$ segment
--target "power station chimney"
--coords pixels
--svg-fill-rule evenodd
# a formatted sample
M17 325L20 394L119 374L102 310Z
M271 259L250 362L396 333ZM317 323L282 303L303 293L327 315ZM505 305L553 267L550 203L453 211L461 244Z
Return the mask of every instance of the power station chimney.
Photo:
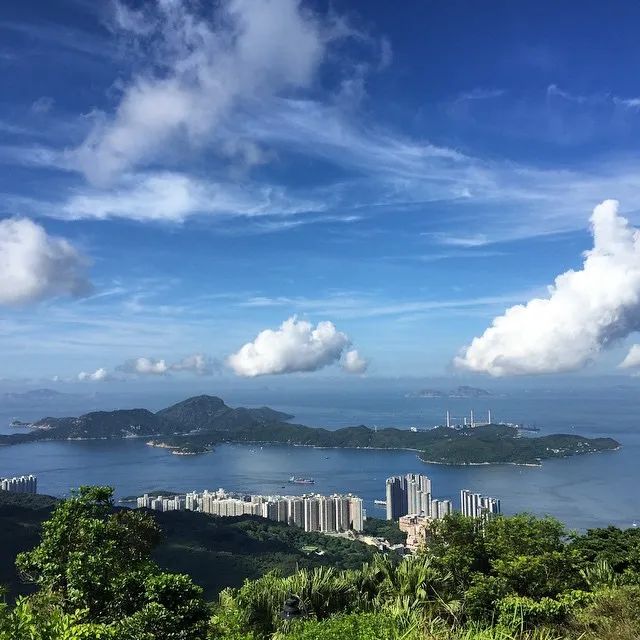
M488 413L488 424L492 424L491 415L491 411L489 408Z
M450 428L451 424L450 423L450 413L448 409L446 412L446 424L447 428Z
M472 429L474 427L475 427L474 417L473 410L472 408L470 411L470 419Z

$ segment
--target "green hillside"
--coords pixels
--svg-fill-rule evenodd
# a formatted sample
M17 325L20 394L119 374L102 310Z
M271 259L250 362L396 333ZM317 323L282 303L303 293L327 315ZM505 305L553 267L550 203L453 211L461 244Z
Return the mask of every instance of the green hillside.
M256 578L273 569L289 574L302 567L331 566L345 569L358 567L373 556L374 549L358 542L303 531L298 528L252 516L221 518L193 512L150 512L162 530L162 540L154 552L154 558L163 569L192 575L196 583L203 587L206 598L213 599L224 587L241 585L245 578ZM0 585L8 586L11 596L30 592L31 588L19 581L13 562L18 553L32 548L38 543L42 522L48 518L57 500L48 496L21 494L0 491ZM303 547L313 547L316 551L304 551Z
M432 523L425 546L409 558L372 553L347 542L301 532L250 517L226 521L198 514L169 513L158 516L146 511L114 508L111 487L83 487L70 499L55 503L45 497L0 495L3 572L14 559L22 575L32 583L35 593L14 603L0 602L0 640L637 640L640 636L640 530L609 528L570 535L558 520L521 515L478 521L456 514ZM285 572L262 573L276 561ZM319 567L314 554L325 551ZM21 547L29 550L9 559ZM208 593L197 585L206 582ZM231 584L212 599L224 584Z

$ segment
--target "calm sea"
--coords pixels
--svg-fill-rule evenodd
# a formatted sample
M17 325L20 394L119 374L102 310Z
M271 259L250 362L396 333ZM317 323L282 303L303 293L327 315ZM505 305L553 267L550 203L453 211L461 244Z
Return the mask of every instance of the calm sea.
M545 462L542 467L521 467L508 465L457 467L422 464L412 452L345 450L320 450L301 447L224 445L203 456L175 456L137 441L45 442L0 448L0 476L33 473L38 475L40 492L61 496L80 484L110 484L121 497L160 488L182 491L220 488L257 493L302 493L308 488L286 484L290 475L309 475L316 479L314 490L322 493L351 492L364 497L369 515L384 515L372 502L384 496L384 480L391 475L422 471L431 477L436 497L451 498L457 506L459 490L467 488L501 498L504 511L555 515L572 528L580 529L611 524L627 527L640 520L640 401L634 389L615 389L608 391L545 391L517 392L477 400L409 398L398 390L344 393L229 392L224 395L229 405L267 405L294 414L300 423L331 428L357 424L406 427L442 424L447 408L456 416L463 416L473 409L479 419L491 408L494 420L521 422L538 425L543 433L578 433L589 436L611 436L623 443L620 451ZM135 402L121 398L95 400L77 399L55 407L13 406L0 408L0 432L12 432L7 423L15 416L28 421L46 415L74 415L76 411L138 405L159 409L168 399L150 396Z

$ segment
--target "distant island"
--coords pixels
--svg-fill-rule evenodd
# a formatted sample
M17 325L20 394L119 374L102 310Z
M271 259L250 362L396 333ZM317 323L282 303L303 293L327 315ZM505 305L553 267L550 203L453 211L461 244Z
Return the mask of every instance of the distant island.
M484 389L463 385L449 391L444 391L436 389L425 388L415 393L411 393L407 394L407 397L431 398L477 398L488 397L492 395L492 394Z
M424 430L412 430L393 428L373 429L363 425L343 428L334 431L289 423L293 416L268 408L231 408L219 397L203 395L187 399L155 413L142 409L91 412L78 417L44 418L34 423L32 432L0 436L0 445L20 444L42 440L73 440L146 438L149 445L168 449L177 455L192 455L208 452L221 443L254 443L331 448L397 449L416 451L424 462L448 464L494 464L498 463L537 464L546 459L615 450L621 445L612 438L588 438L577 435L557 434L526 438L516 426L500 424L488 424L472 427L454 428L440 427Z
M75 397L47 388L40 389L36 389L23 392L11 392L3 393L0 397L4 402L23 401L28 401L38 403L53 401L62 398Z

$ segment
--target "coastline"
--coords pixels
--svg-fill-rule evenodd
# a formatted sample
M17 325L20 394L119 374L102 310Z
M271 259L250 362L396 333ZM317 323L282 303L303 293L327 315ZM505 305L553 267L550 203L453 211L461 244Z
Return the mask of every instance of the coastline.
M504 465L541 468L545 460L562 459L589 454L596 454L619 450L623 446L619 444L615 448L591 451L575 452L571 454L539 459L535 462L493 461L471 462L438 461L426 459L419 454L426 454L424 449L409 447L340 446L331 446L264 440L222 440L218 444L253 445L259 445L293 447L305 447L323 450L339 450L343 449L354 450L385 451L403 451L414 452L421 463L455 467ZM7 446L18 444L30 444L34 442L59 441L98 441L121 440L138 440L151 437L152 438L144 443L149 446L168 450L172 455L193 456L214 452L216 447L210 444L208 449L193 451L189 451L187 447L165 443L161 440L162 434L129 434L119 437L102 436L98 437L73 437L59 438L44 437L21 443L6 443Z
M426 460L418 455L418 459L425 464L434 464L448 466L473 466L504 465L529 467L540 468L544 467L542 461L536 463L516 462L487 462L449 462ZM564 458L573 457L571 456L564 456ZM595 453L603 453L601 452L592 452Z

